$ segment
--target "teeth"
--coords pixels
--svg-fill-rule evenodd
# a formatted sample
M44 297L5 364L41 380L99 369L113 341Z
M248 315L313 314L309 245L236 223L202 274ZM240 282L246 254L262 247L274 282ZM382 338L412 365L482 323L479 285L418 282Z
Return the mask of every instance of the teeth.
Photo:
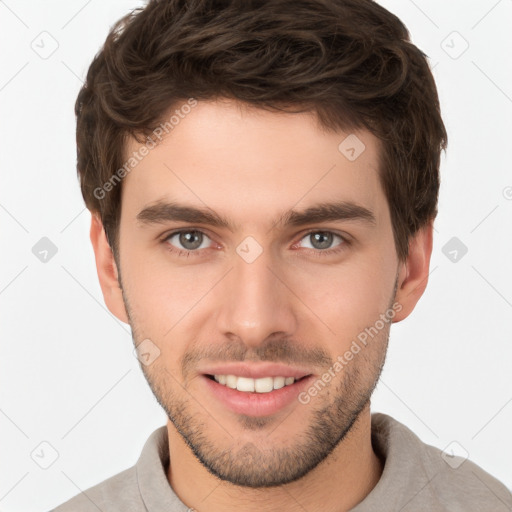
M268 377L264 378L254 379L254 386L256 392L261 393L267 393L273 390L274 380L272 377ZM238 387L237 385L237 389L239 389Z
M237 377L233 375L227 375L226 378L226 386L233 389L236 389L237 385ZM219 384L220 382L220 377L219 379Z
M274 377L273 388L275 389L279 389L285 386L286 377Z
M291 377L266 377L255 379L244 377L238 377L234 375L214 375L215 381L232 389L236 389L243 392L248 392L267 393L281 388L285 386L293 384L295 382L295 378Z
M255 388L255 380L251 378L239 377L238 376L236 388L239 391L250 392L254 392Z

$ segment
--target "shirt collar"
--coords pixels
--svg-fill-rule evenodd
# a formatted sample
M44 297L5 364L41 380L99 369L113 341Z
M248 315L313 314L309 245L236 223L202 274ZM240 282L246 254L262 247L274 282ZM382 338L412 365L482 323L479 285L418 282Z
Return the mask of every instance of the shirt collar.
M186 512L190 510L177 496L168 482L166 473L169 463L169 451L167 427L163 426L153 432L146 442L135 468L137 480L141 497L148 512L159 512L163 510L172 510L178 512Z

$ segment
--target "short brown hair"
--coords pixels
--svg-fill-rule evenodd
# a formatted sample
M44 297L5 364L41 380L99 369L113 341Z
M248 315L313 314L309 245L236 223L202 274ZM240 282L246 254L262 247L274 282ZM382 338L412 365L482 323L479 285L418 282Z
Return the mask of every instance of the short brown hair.
M103 189L122 166L127 135L140 142L152 132L170 109L188 98L203 100L229 98L271 111L314 112L321 126L327 130L369 129L381 142L379 177L389 204L397 254L401 261L407 258L409 238L437 215L440 155L447 143L447 134L441 116L436 86L424 53L411 43L407 29L399 19L372 0L150 0L146 7L135 9L116 23L109 33L103 47L91 64L75 105L77 120L77 166L82 193L88 210L99 214L111 246L116 254L122 183Z

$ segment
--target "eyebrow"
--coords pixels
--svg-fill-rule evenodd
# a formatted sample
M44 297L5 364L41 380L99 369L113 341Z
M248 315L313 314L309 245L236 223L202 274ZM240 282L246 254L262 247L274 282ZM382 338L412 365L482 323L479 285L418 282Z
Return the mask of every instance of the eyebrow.
M374 213L369 209L353 202L341 201L321 203L300 211L292 210L285 211L273 224L273 228L290 226L295 227L313 223L348 220L361 222L371 225L376 225L376 219ZM173 202L159 201L142 209L137 215L137 220L143 225L160 224L171 221L180 221L195 224L204 224L219 228L225 228L233 232L238 228L224 217L207 207L203 208L189 206Z

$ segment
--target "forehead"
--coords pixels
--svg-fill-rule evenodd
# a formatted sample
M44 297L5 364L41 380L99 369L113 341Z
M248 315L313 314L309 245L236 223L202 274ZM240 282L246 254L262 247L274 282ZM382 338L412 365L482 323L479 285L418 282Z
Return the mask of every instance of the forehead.
M233 101L200 101L193 107L182 109L177 105L165 118L158 134L161 139L153 149L141 151L144 145L130 138L126 148L126 158L137 155L137 163L124 179L122 197L123 211L133 219L145 206L160 201L170 201L210 208L228 218L236 217L236 223L249 224L268 222L270 217L292 208L306 208L321 202L350 201L374 211L377 218L385 213L387 205L379 180L378 171L380 145L378 140L368 131L342 132L327 132L320 127L315 116L309 113L293 114L250 108Z

